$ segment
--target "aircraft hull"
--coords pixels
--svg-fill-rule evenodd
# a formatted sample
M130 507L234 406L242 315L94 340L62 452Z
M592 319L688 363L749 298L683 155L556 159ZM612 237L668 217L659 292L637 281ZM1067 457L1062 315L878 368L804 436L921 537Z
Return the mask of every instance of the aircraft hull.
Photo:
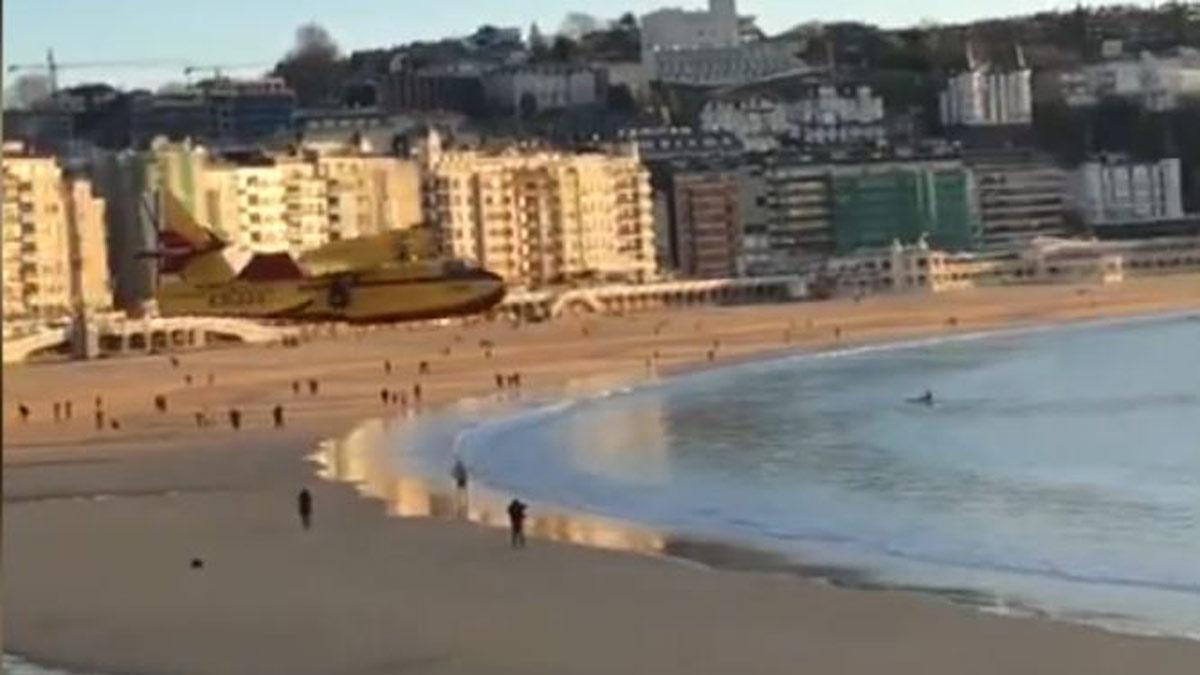
M484 312L498 304L505 296L505 288L498 276L477 270L457 277L416 277L384 270L327 278L280 281L234 281L212 284L171 283L161 286L158 293L159 310L165 316L211 316L272 319L302 322L390 323L469 315Z

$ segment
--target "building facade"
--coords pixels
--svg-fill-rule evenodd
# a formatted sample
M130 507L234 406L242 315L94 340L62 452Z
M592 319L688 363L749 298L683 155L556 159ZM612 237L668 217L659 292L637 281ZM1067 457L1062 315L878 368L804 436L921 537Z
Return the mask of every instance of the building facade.
M1074 206L1088 225L1114 225L1183 219L1184 215L1182 201L1180 159L1169 158L1151 162L1137 162L1122 158L1105 158L1098 161L1086 162L1076 169L1071 180L1071 192Z
M1015 50L1015 62L1008 68L976 59L968 46L968 70L948 78L946 89L940 94L939 103L941 122L945 127L975 127L1028 125L1032 123L1032 76L1019 45Z
M94 195L90 182L82 178L66 176L56 160L50 157L31 155L18 148L6 146L3 161L3 269L5 318L39 317L46 318L67 316L78 310L105 310L112 306L104 224L104 201Z
M578 154L514 150L492 153L468 150L443 152L435 147L429 154L426 170L428 219L441 228L444 250L451 255L475 262L518 286L537 287L586 280L648 280L656 275L653 214L648 173L635 156L596 153Z
M532 101L534 112L592 106L602 102L601 79L597 71L589 67L557 64L537 64L503 68L493 72L486 78L485 91L488 102L499 110L516 113L524 113L525 101Z
M803 48L798 42L787 39L773 39L734 45L660 50L651 53L647 67L655 80L670 84L709 87L737 86L795 71L804 67L804 62L795 55Z
M832 182L833 203L832 216L835 248L840 253L848 253L858 249L884 247L896 241L909 245L925 238L934 247L949 250L968 250L978 245L979 226L970 172L957 160L940 162L895 162L834 166Z
M1064 102L1073 107L1092 106L1108 99L1132 101L1145 110L1162 111L1176 109L1182 99L1200 96L1200 50L1181 48L1175 55L1160 56L1144 53L1140 57L1108 60L1057 73L1057 86Z
M830 85L821 85L812 88L808 95L794 101L784 101L768 95L714 99L706 103L700 114L701 126L706 131L728 131L737 136L747 150L761 152L774 150L785 140L801 145L819 146L836 145L875 145L886 139L883 98L874 95L868 86L838 88Z
M739 218L739 183L736 171L696 167L681 167L671 175L668 209L672 232L675 267L679 273L690 278L728 278L738 275L741 244L741 226Z
M964 158L974 178L982 226L982 245L987 248L1011 248L1023 246L1036 237L1064 237L1069 235L1066 216L1068 208L1068 172L1048 159L1032 151L1010 150L973 153Z

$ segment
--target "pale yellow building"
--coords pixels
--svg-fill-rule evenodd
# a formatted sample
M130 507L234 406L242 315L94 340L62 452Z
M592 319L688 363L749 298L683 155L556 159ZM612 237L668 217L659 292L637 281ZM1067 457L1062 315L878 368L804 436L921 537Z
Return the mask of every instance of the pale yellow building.
M419 166L410 161L361 152L351 147L317 150L306 149L294 154L266 154L254 156L223 157L211 154L204 148L183 144L161 143L155 146L157 180L179 196L201 222L210 226L227 240L261 252L306 251L329 242L411 227L422 221Z
M347 239L375 234L392 229L406 229L421 222L420 176L416 163L385 156L365 155L355 152L348 151L326 154L316 154L312 160L316 167L317 176L325 180L328 193L330 239Z
M453 256L475 262L517 286L536 287L584 280L643 281L656 275L651 194L648 173L635 156L591 153L580 154L512 149L501 152L467 151L441 152L435 145L426 157L428 218L441 228L444 248Z
M3 270L5 318L66 316L78 309L104 310L112 307L104 221L104 201L94 195L89 180L65 176L55 158L25 154L20 148L6 146L3 158Z

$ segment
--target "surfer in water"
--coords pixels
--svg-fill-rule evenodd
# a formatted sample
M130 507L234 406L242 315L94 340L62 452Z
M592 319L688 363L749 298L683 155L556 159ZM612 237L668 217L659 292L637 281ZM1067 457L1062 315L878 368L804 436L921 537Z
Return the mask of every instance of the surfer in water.
M910 399L910 403L932 406L934 402L934 396L932 392L927 389L922 396L916 398Z

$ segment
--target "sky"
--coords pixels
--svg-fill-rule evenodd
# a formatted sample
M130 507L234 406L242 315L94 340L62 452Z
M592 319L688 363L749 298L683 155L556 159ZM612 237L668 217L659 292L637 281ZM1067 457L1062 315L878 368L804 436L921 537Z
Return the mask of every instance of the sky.
M535 20L546 34L555 31L568 11L583 11L605 18L615 18L627 10L640 14L663 6L704 7L707 0L618 0L592 3L576 0L3 0L3 50L5 84L20 71L10 71L11 64L44 63L47 49L53 47L58 63L91 63L95 65L61 69L60 80L63 85L89 81L108 81L127 88L185 81L182 64L246 66L225 69L229 75L251 76L268 69L290 48L297 26L312 21L325 25L344 51L401 44L410 40L469 34L478 24L527 27ZM757 15L760 26L770 34L809 21L858 20L893 28L930 20L944 23L1054 9L1073 9L1075 0L841 0L738 0L739 13ZM158 62L136 66L96 65L130 60ZM1097 0L1084 0L1086 5L1107 4Z

